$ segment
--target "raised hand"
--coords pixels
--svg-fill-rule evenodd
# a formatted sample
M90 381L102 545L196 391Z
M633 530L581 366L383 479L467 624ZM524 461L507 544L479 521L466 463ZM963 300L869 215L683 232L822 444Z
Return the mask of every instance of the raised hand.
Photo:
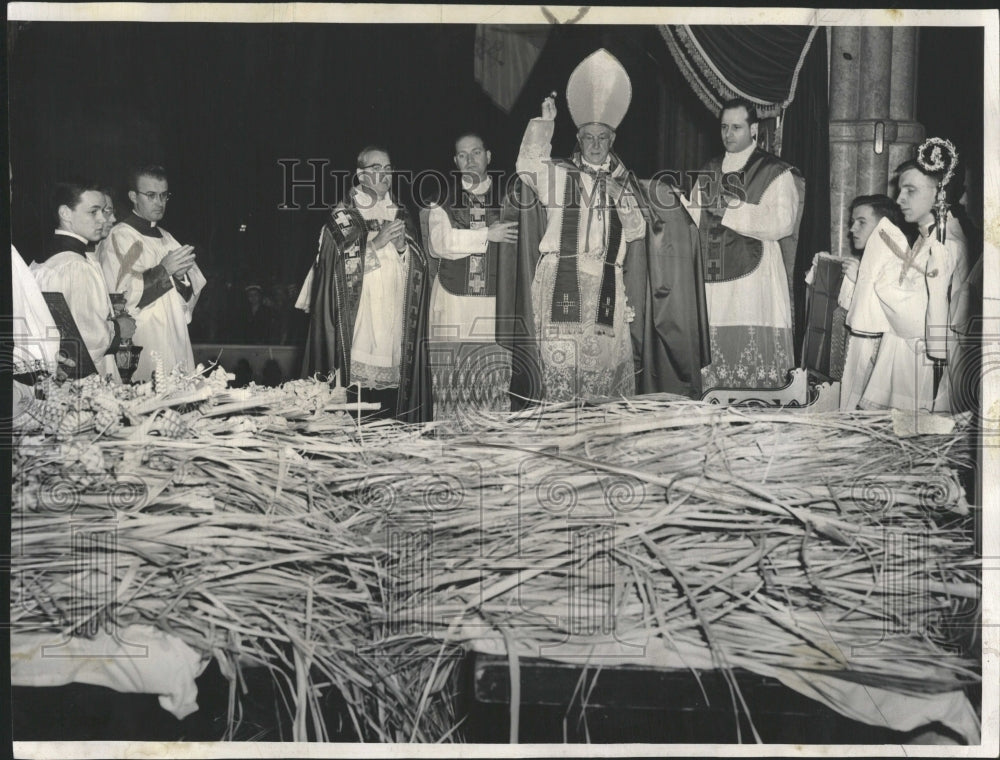
M557 111L554 97L549 96L542 102L541 118L547 120L554 120L556 116Z

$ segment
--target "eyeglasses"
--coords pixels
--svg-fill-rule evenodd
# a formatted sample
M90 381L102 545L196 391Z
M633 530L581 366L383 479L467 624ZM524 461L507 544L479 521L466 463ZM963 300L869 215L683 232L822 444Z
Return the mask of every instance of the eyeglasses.
M371 171L375 173L391 173L393 170L393 166L389 164L383 165L379 164L367 165L369 166L361 167L366 171Z
M158 199L164 202L168 201L171 197L171 192L164 192L158 193L151 191L137 191L138 194L146 197L150 201L154 201Z

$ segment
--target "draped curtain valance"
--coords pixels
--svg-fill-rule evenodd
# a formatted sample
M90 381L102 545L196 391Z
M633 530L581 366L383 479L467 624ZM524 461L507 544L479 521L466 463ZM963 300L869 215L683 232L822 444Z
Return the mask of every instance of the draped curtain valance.
M706 107L715 114L725 100L740 96L754 102L761 118L779 116L793 99L799 74L817 28L813 26L716 26L660 25L659 30L685 78Z

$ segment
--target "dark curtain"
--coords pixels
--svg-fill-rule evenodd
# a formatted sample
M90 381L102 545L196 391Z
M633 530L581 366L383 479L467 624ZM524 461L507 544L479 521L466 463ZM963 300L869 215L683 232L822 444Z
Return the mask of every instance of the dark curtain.
M827 43L825 31L820 29L814 37L800 73L793 101L786 110L782 130L782 158L800 169L806 179L806 200L800 227L793 281L793 310L795 329L794 339L797 353L804 333L805 289L804 277L816 252L830 250L830 217L829 198L830 176L829 153L829 119L827 73Z
M983 62L984 32L982 28L954 27L950 28L924 28L920 33L918 52L918 72L916 118L925 128L927 137L938 136L951 139L959 153L958 177L952 189L957 197L966 191L965 210L980 230L969 242L981 246L981 230L983 218L984 153L983 136L984 122L982 93L984 89L984 69ZM951 209L960 215L963 209Z
M695 26L674 25L659 27L669 49L685 77L700 99L713 111L724 101L738 95L749 98L757 103L762 116L773 115L787 104L793 91L795 75L803 50L814 27L802 26Z
M658 169L677 171L680 176L680 184L686 196L691 190L691 173L702 168L711 158L722 150L718 120L715 113L706 108L693 91L665 47L661 45L655 52L660 65L658 108L659 142L658 159Z

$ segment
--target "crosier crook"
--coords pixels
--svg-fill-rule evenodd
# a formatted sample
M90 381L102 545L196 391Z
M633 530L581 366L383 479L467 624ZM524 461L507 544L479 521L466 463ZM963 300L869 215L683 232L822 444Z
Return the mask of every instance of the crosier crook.
M958 163L958 153L953 143L945 138L932 137L926 139L917 150L916 160L923 169L928 172L945 172L938 184L935 211L937 222L937 240L943 244L946 238L946 222L949 206L946 196L946 187L951 180ZM942 149L947 153L947 166L942 155ZM926 154L929 148L930 156Z

